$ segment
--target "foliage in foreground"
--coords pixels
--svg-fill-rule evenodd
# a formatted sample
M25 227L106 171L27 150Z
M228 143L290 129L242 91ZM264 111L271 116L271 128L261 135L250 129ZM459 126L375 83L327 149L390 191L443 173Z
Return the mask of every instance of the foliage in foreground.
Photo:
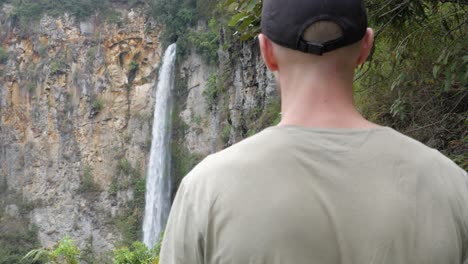
M61 241L57 245L54 249L48 249L44 248L32 250L21 260L25 263L29 263L33 264L38 262L54 264L78 264L80 252L74 242L70 237L66 237Z
M468 138L466 134L468 127L468 55L466 36L468 29L468 3L463 1L415 0L409 1L391 0L366 0L371 25L376 31L376 47L368 62L358 72L356 78L356 99L358 107L372 121L395 128L412 137L442 151L465 169L468 169ZM241 40L246 40L255 36L260 30L262 0L226 0L226 10L235 10L229 25L235 27Z
M45 248L35 249L29 252L21 261L21 263L28 264L44 263L47 264L72 264L85 263L89 264L98 263L93 259L87 258L78 248L75 243L70 237L66 236L53 248ZM162 238L160 241L153 249L149 249L144 243L138 241L133 243L128 247L119 248L113 251L112 264L158 264Z

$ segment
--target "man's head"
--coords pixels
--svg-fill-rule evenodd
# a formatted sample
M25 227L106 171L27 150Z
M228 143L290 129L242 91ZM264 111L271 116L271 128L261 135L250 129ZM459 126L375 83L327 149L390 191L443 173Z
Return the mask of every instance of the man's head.
M262 33L259 38L263 56L266 63L270 70L279 72L283 69L297 68L307 70L310 66L326 70L331 69L338 74L342 72L348 74L367 59L373 44L373 31L367 28L367 16L362 0L264 0L262 16Z

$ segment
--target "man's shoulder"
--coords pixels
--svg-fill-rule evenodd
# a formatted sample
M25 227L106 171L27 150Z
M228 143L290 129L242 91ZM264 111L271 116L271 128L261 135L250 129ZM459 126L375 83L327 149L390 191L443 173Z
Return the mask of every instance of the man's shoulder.
M253 170L264 164L271 164L272 159L279 159L280 151L287 143L286 139L280 137L269 129L267 129L259 133L221 151L208 156L201 162L185 177L185 182L192 184L207 184L212 185L224 181L228 181L234 177L242 177L242 175L248 174Z
M387 143L388 149L396 158L401 176L406 178L417 179L416 181L420 186L429 186L442 192L446 192L447 184L452 185L461 184L467 185L468 181L468 177L466 172L448 157L436 149L430 147L414 139L399 132L395 131L392 134L393 139Z
M432 148L413 138L395 130L394 129L392 135L395 140L395 141L390 141L389 140L388 144L393 144L392 148L394 152L398 154L402 160L402 161L414 166L420 167L422 166L431 167L435 165L454 169L459 167L455 163L446 156L436 149Z

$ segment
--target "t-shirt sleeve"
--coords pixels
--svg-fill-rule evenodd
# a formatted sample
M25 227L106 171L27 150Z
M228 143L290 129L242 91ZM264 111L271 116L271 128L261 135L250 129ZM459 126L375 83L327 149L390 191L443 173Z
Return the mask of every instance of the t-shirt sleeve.
M465 203L464 226L465 233L464 242L465 251L464 254L465 259L464 260L464 264L468 264L468 173L465 171L462 172L462 177L464 181L464 193L465 193L464 197L465 197L463 202Z
M462 252L463 256L462 263L464 264L468 264L468 176L467 172L460 168L458 168L458 172L455 177L456 179L455 186L458 187L454 190L456 194L456 198L455 200L457 204L455 208L459 210L458 214L458 220L461 226L460 228L461 232L462 248Z
M163 240L159 264L203 264L202 236L198 230L197 209L195 206L193 201L194 197L190 194L190 190L183 181L180 186L173 204L166 228L165 234Z

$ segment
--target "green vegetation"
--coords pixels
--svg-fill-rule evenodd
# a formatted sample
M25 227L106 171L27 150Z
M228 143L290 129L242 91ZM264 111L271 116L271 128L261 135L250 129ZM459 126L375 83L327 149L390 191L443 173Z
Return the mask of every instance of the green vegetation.
M230 124L226 124L223 128L221 134L221 140L224 144L226 146L228 145L231 133L232 126Z
M79 259L80 251L71 238L67 236L62 240L58 243L54 249L48 249L44 248L32 250L22 259L23 263L29 263L33 264L38 262L60 264L79 264Z
M8 187L6 176L0 176L0 201L2 201L0 208L0 264L5 264L20 263L21 258L30 250L40 245L37 236L38 227L30 223L29 215L32 209L38 206L39 202L26 201L22 194L13 190Z
M86 54L87 64L91 66L96 58L97 53L98 49L97 45L88 49Z
M467 141L464 135L467 127L466 118L467 114L466 102L468 95L468 56L465 33L468 29L466 3L451 1L418 0L392 4L392 0L373 0L367 2L372 27L376 29L376 48L368 62L356 74L356 99L358 107L371 120L381 124L393 127L431 146L439 149L451 157L464 168L468 169ZM259 32L261 4L262 0L227 0L226 9L235 12L229 24L235 27L242 40L250 39Z
M9 57L9 56L6 50L0 47L0 64L2 64L6 63Z
M188 34L188 40L194 47L197 52L210 64L214 64L218 62L218 51L220 38L219 33L220 27L219 22L214 19L210 19L208 26L208 29L205 31L197 31L191 30Z
M27 86L27 89L29 93L33 93L34 92L36 88L36 84L35 84L32 82L28 82L26 88Z
M229 10L235 10L236 14L232 16L232 17L228 24L230 26L236 26L237 30L236 35L240 35L240 40L245 40L250 39L256 36L260 30L260 24L262 4L262 0L226 0L225 7Z
M50 73L51 75L55 75L58 74L63 73L63 68L66 66L64 61L63 58L58 58L58 59L51 61L50 66Z
M179 56L183 55L187 49L188 41L187 39L188 35L188 29L194 26L197 19L196 10L196 2L193 0L152 0L150 3L150 8L152 16L160 23L164 25L165 29L161 36L161 41L164 47L168 46L171 43L178 42L178 52Z
M196 154L192 154L184 143L183 138L173 137L171 145L171 153L172 157L171 162L172 162L171 167L172 178L174 179L173 192L175 192L181 181L193 168L197 164L202 160L203 156ZM173 134L177 134L181 131L174 132L176 128L180 128L180 124L179 122L179 126L173 126ZM177 120L180 122L184 122L181 120Z
M105 20L110 20L114 22L117 15L116 12L112 8L109 0L94 1L90 0L63 0L58 2L53 0L23 0L19 1L15 0L3 0L2 2L8 2L14 5L14 15L20 22L22 29L26 29L34 22L39 20L45 14L56 17L67 13L75 17L80 20L84 19L92 15L99 14Z
M129 71L132 72L136 72L139 68L139 64L135 61L131 61L130 65L129 66Z
M159 259L160 243L152 250L148 249L143 243L139 242L135 242L129 247L125 247L118 249L114 251L114 264L155 264L159 263Z
M96 182L92 173L93 172L93 168L88 165L84 167L84 170L83 175L81 179L80 186L78 190L79 193L84 194L95 194L101 191L100 187Z
M188 82L183 78L177 78L175 82L175 93L176 93L174 106L172 114L171 145L171 172L174 183L173 186L173 193L174 195L182 179L192 170L194 166L202 160L203 156L199 154L192 154L188 149L185 143L185 136L188 126L180 116L181 107L186 100L188 90L186 86Z
M92 111L99 113L100 112L104 109L104 101L103 99L99 97L95 97L92 101L91 103L92 109Z
M30 223L24 219L16 219L5 216L4 215L0 221L0 229L1 233L0 238L0 264L20 263L21 259L27 252L33 248L38 246L39 242L37 238L37 226L28 227Z
M133 199L128 201L119 215L114 219L112 219L113 223L119 231L122 237L120 245L127 246L131 245L133 241L139 241L142 237L142 222L144 213L146 180L140 174L141 165L137 163L135 167L126 159L122 159L117 163L116 174L113 176L110 188L108 193L110 197L116 198L118 191L125 191L129 189L133 190Z
M72 264L85 263L89 264L98 263L102 264L105 263L109 263L107 261L95 262L95 259L90 259L84 254L88 250L85 248L82 252L77 246L74 241L70 237L66 236L53 247L51 248L41 248L32 250L28 253L20 260L22 262L7 262L10 263L33 264L39 263L60 264ZM115 249L112 253L112 264L159 264L159 257L161 246L161 240L152 250L142 243L137 241L132 243L131 245Z
M85 263L88 264L96 264L103 263L98 261L98 256L97 258L96 254L94 250L93 237L91 234L86 241L85 247L81 250L79 258L81 260Z
M218 74L219 73L215 72L210 75L210 76L207 81L207 87L203 93L204 97L208 104L209 109L212 109L217 101L217 99L221 96L222 92L222 86L219 85L218 78Z

